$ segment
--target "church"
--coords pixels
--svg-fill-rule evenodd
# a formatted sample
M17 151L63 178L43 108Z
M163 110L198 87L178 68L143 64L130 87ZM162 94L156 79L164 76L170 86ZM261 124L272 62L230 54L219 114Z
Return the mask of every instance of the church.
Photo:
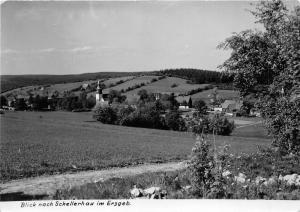
M96 94L96 107L101 106L101 107L106 106L110 105L109 104L108 95L108 93L104 93L103 90L100 85L100 81L98 81L97 89Z

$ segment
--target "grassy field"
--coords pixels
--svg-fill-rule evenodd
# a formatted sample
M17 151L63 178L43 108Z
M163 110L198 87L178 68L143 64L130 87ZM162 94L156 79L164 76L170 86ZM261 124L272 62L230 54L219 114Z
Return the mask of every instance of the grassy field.
M0 156L1 180L7 180L38 175L58 173L67 171L88 170L117 166L123 166L149 162L161 162L182 160L187 159L195 142L194 136L189 133L149 129L126 127L122 126L106 125L93 121L90 113L52 112L6 112L1 118L1 141ZM256 150L257 145L265 145L270 144L270 140L265 137L257 137L257 131L254 131L247 136L242 136L239 130L247 130L243 128L236 130L234 136L216 136L216 142L218 146L226 144L230 144L232 153L248 152L252 152ZM255 130L263 130L261 127ZM209 136L208 140L213 140Z
M103 84L106 84L104 85L109 86L110 84L114 84L119 81L121 80L125 81L130 80L134 78L134 76L124 76L126 77L122 77L112 78L104 81Z
M166 93L168 94L173 93L177 95L180 94L184 94L189 91L199 88L203 88L209 84L187 84L186 80L181 78L173 77L167 77L167 78L154 82L148 85L142 87L125 93L127 97L128 100L130 101L134 99L138 99L137 95L138 91L144 89L151 93ZM176 87L171 86L176 83Z
M156 79L159 77L157 76L139 76L141 77L137 77L123 83L113 87L106 89L104 90L117 90L119 91L123 89L124 90L128 88L136 85L140 85L142 83L150 83L152 79Z
M176 93L174 94L184 93L193 89L205 87L208 84L187 84L185 79L174 77L168 77L166 78L150 84L141 88L131 91L127 92L127 94L137 93L139 91L137 90L145 89L150 92L155 93ZM174 84L178 85L175 87L170 87Z
M39 90L40 86L30 86L19 88L13 89L13 90L2 93L2 94L6 96L11 95L15 96L16 95L29 95L26 93L30 92L35 95L37 94L42 95L46 95L46 93L51 93L57 90L60 94L61 93L65 91L70 91L79 87L86 83L90 84L98 81L96 80L90 80L86 81L76 82L71 83L67 83L53 84L48 86L44 86L44 90ZM117 82L121 80L125 81L135 78L132 76L127 76L123 77L119 77L113 78L108 79L103 82L106 86L108 86Z
M90 83L97 82L94 80L89 80L91 81L86 81L70 83L53 84L53 85L46 86L45 85L43 90L40 89L40 86L30 86L19 88L9 91L3 93L3 95L7 96L10 95L14 96L19 95L23 95L28 96L28 92L33 93L31 94L38 95L36 94L43 96L51 93L55 91L59 91L57 92L62 93L65 91L69 91L73 89L75 89L81 86L86 83Z
M239 93L238 91L230 90L218 90L218 94L219 98L226 99L232 99L239 98ZM211 97L208 96L212 93L213 89L209 89L211 90L208 90L194 94L191 97L193 100L200 99L204 100L205 102L209 102L211 98Z

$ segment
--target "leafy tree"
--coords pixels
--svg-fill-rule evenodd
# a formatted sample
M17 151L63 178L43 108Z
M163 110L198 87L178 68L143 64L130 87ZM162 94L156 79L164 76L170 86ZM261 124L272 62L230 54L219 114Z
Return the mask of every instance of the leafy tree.
M242 96L248 95L246 94L259 92L259 96L260 100L257 106L261 111L268 129L273 138L273 144L278 147L283 154L297 152L300 145L299 138L300 121L299 98L297 95L300 85L300 60L299 56L300 36L300 7L298 6L290 13L281 0L274 0L260 2L252 13L256 18L258 23L264 25L264 31L259 31L247 30L236 34L229 38L218 47L232 50L231 57L222 64L223 69L234 76L234 84L240 91Z
M210 120L209 127L211 132L218 135L230 135L234 129L234 123L233 121L229 121L226 117L222 116L218 115L213 116Z
M169 129L176 131L186 131L186 128L185 123L183 119L180 115L178 111L170 111L170 112L166 114L166 125L167 125Z
M133 107L129 106L128 107L124 107L118 108L117 117L118 115L118 124L120 125L124 125L124 122L130 114L134 112L136 110Z
M18 110L26 110L27 108L27 106L25 102L24 98L20 98L16 100L15 105L15 109Z
M92 108L96 105L96 101L95 96L92 95L88 97L86 101L87 108Z
M219 94L218 89L216 86L215 89L214 87L212 91L209 95L210 98L211 96L212 105L218 105L219 103L218 99L219 101Z
M115 123L117 120L117 112L111 107L99 107L98 109L94 111L94 113L93 118L105 124L115 124Z
M169 97L170 106L170 110L177 110L179 105L175 97L174 93L171 93L171 95Z
M202 116L207 114L207 107L206 103L202 100L196 100L194 103L194 108L196 109L197 113L198 116Z
M254 103L250 101L245 100L244 99L243 104L239 112L241 114L239 115L245 116L249 116L251 109L254 108Z
M188 103L189 108L192 108L193 106L192 98L190 96Z
M108 95L109 103L115 102L120 103L124 102L126 100L126 96L121 94L121 92L116 90L110 90L109 94Z
M140 95L140 100L142 101L146 101L144 100L148 99L148 94L147 90L143 89L139 91L138 92L139 97Z
M201 139L198 135L197 140L197 141L192 149L191 158L188 164L188 167L190 171L191 175L191 181L194 194L200 197L206 197L209 192L214 181L213 171L214 167L214 160L213 155L210 150L210 146L202 137Z
M87 93L85 91L81 91L83 92L80 92L78 101L80 102L79 105L80 103L82 108L86 108L87 106Z
M1 95L0 100L0 107L5 106L7 106L8 101L7 100L5 96Z

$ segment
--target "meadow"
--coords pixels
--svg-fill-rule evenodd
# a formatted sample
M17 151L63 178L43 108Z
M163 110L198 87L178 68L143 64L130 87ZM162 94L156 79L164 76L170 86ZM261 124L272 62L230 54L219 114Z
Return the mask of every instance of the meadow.
M188 159L191 149L195 142L195 137L190 133L119 126L113 125L107 125L93 121L91 113L51 112L6 112L1 118L1 142L0 155L1 181L3 181L46 174L54 174L68 171L91 170L117 166L120 167L145 163L158 163L170 161L176 161ZM270 139L263 137L262 138L249 136L245 137L240 136L237 129L235 136L216 136L216 143L218 147L227 144L231 146L232 153L251 152L256 151L258 145L266 145L270 144ZM212 143L212 138L210 135L207 139ZM255 131L261 131L264 129L260 127Z
M130 94L137 93L139 90L144 89L148 91L148 92L157 93L171 93L180 94L184 93L193 89L200 88L202 88L209 84L189 84L188 85L187 80L181 78L173 77L166 77L166 78L152 83L141 88L130 91L125 94ZM174 83L176 86L173 87Z
M96 80L86 80L88 81L84 81L65 83L53 84L49 85L45 85L43 90L40 89L41 86L29 86L18 88L2 93L2 95L8 96L10 95L14 96L19 95L23 95L27 96L29 92L35 95L41 95L41 96L45 95L50 94L55 91L59 91L57 92L62 93L65 91L70 91L74 89L76 89L87 83L88 84L96 83L98 81ZM124 76L126 77L121 77L111 78L104 80L102 83L108 86L117 82L121 80L125 81L130 80L134 78L133 76Z
M230 90L218 90L218 98L227 99L235 99L239 98L239 93L238 91ZM201 99L206 102L210 102L211 97L210 96L211 93L212 95L213 89L209 89L211 90L207 90L191 95L192 100Z
M132 79L120 84L115 86L111 88L109 88L104 90L108 90L107 91L112 89L115 90L119 91L124 90L125 90L130 87L132 87L136 85L139 85L143 83L145 84L150 83L152 79L156 79L159 77L157 76L141 76L133 78Z

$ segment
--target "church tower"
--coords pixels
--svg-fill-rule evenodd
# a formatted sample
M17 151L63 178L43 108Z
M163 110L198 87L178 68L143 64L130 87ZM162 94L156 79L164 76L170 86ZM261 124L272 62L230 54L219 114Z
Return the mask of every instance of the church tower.
M97 90L96 97L96 102L100 102L102 100L103 102L102 93L102 88L100 86L100 81L98 80Z

